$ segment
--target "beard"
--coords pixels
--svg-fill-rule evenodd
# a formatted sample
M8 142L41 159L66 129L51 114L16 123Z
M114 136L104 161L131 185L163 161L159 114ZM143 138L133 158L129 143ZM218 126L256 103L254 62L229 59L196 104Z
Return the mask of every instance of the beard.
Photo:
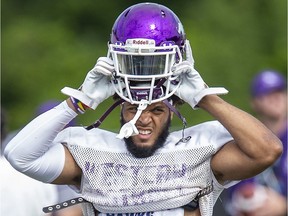
M157 150L163 146L169 134L169 129L171 121L169 115L167 122L163 128L162 132L161 133L155 142L150 146L138 146L133 142L132 137L126 138L124 138L127 150L135 157L138 158L146 158L152 156L155 152ZM122 127L126 122L123 117L121 112L121 117L120 121Z

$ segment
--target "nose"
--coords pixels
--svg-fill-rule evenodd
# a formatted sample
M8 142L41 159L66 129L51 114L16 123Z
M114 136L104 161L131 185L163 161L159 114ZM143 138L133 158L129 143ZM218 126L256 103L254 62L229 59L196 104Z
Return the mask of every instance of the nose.
M147 111L143 111L137 121L139 124L144 125L148 125L151 121L152 120L151 116L151 112Z

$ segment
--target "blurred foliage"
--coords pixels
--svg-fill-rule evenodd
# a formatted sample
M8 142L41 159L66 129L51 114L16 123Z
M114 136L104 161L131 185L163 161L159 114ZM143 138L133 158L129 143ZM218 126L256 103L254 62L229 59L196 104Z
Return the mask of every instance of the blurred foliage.
M107 0L103 2L87 0L83 1L71 0L58 1L54 0L2 0L1 10L2 14L2 47L1 94L2 107L7 111L9 122L9 129L14 130L24 125L34 117L36 108L41 103L50 99L64 100L66 97L60 93L61 88L68 86L76 88L82 83L88 70L92 68L97 58L107 54L107 43L112 25L117 17L124 9L133 4L141 1L129 0L115 1ZM196 69L202 74L204 80L211 86L225 86L230 92L224 99L249 112L249 83L254 74L266 68L272 68L286 74L287 62L287 29L286 16L287 2L283 0L261 0L257 1L245 0L237 0L233 1L223 0L214 1L206 0L188 0L172 1L156 1L172 9L181 19L193 49ZM185 104L180 110L191 125L211 119L204 111L200 110L193 111ZM88 125L97 119L111 104L113 100L109 100L98 107L97 111L89 111L84 115L78 116L78 123L82 125ZM119 107L106 120L101 127L117 131L119 126ZM173 129L181 127L180 119L173 118Z

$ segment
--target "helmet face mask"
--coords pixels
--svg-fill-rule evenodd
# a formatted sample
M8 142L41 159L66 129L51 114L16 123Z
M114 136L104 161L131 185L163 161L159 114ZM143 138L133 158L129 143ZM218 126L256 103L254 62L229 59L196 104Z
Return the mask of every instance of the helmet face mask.
M113 59L115 68L115 73L113 77L113 85L117 94L123 99L131 103L139 104L142 100L146 100L149 104L164 100L172 96L177 88L174 89L173 92L169 91L170 84L180 85L177 81L177 76L173 76L171 69L174 64L182 62L182 51L183 53L186 37L182 25L177 16L169 9L161 5L152 3L141 3L130 7L123 12L116 20L112 29L111 39L109 45L109 49L108 56ZM125 87L123 89L123 82ZM166 88L163 86L165 84Z
M137 80L142 81L147 77L148 80L151 76L156 75L160 77L169 73L171 68L176 61L182 61L182 59L179 47L171 42L158 47L155 46L155 41L150 39L128 39L126 42L127 45L119 45L109 44L109 51L112 56L112 58L116 64L116 76L122 76L129 75L129 79L133 80Z

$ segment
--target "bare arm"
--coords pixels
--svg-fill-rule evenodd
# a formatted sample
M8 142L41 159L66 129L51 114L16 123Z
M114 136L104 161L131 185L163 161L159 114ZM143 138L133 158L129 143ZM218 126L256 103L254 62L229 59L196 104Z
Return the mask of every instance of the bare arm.
M64 167L59 177L58 177L51 183L58 184L63 184L74 185L78 187L80 187L80 183L82 174L82 170L81 169L77 164L76 162L67 148L68 147L64 147L65 151L65 162Z
M203 98L198 105L200 107L208 112L215 118L230 132L234 139L234 141L229 142L212 158L211 165L214 173L218 181L222 183L228 180L239 180L251 177L256 175L274 163L281 154L282 152L282 145L279 139L259 121L249 114L229 104L216 95L208 95Z

